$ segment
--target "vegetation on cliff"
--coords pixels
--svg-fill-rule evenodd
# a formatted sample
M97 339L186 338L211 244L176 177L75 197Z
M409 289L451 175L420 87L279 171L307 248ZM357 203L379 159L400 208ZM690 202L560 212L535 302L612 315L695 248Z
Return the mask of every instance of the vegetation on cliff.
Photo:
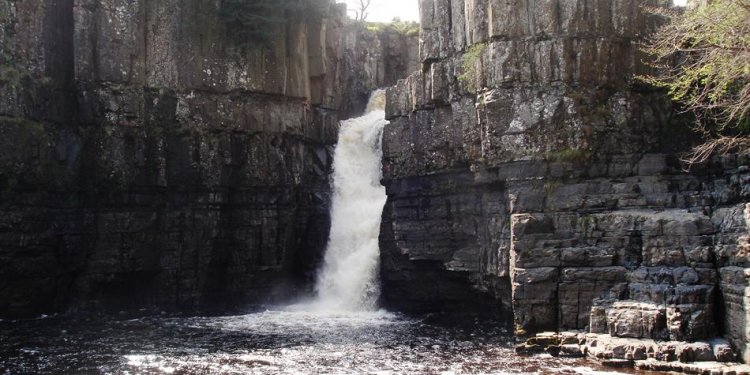
M696 129L708 140L694 149L686 160L691 163L700 162L715 154L736 151L750 154L750 0L715 0L703 5L687 9L662 9L656 11L670 21L656 31L644 48L653 58L657 73L644 77L647 82L666 89L671 97L682 104L685 109L696 116Z
M392 30L399 34L407 36L418 36L420 27L418 22L410 21L404 21L397 17L392 19L389 23L377 22L366 22L366 26L369 31L375 32L379 32L387 30Z
M458 77L459 81L463 84L469 92L474 93L478 90L477 83L479 67L477 65L481 62L481 58L487 47L487 43L479 43L470 47L463 56L461 63L463 71Z
M354 7L353 11L355 15L355 20L363 22L367 19L372 4L372 0L355 0Z

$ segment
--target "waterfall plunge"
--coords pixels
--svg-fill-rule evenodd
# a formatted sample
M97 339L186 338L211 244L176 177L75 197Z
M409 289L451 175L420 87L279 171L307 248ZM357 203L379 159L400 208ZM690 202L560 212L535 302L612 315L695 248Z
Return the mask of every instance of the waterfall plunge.
M379 253L378 238L383 207L386 201L385 188L380 185L382 152L381 147L382 132L386 122L383 110L384 90L378 90L372 94L365 115L342 122L334 155L333 176L334 191L331 212L332 224L323 266L319 273L316 287L318 294L317 306L327 310L366 311L375 309L379 293Z

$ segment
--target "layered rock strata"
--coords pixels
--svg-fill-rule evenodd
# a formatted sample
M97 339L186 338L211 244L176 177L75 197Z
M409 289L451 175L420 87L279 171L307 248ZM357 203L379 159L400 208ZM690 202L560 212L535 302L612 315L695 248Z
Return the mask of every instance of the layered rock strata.
M689 132L664 95L642 86L633 77L646 71L636 42L662 21L646 14L636 1L579 1L421 0L421 70L388 90L383 169L388 198L381 235L385 300L389 306L416 311L461 310L478 305L482 311L511 317L518 335L558 329L585 329L618 337L686 341L725 336L748 361L748 267L748 160L727 156L686 172L675 155L691 141Z
M392 83L410 67L385 61L392 55L408 56L413 37L374 34L346 19L344 9L330 1L320 2L322 19L291 20L275 24L267 44L237 44L234 31L219 17L219 1L28 0L0 2L0 184L0 317L24 317L70 310L160 310L229 309L286 298L308 285L325 244L328 230L329 174L339 120L363 110L370 90Z
M659 341L616 337L606 334L585 333L565 331L559 333L545 332L528 339L527 342L516 347L517 354L526 355L541 353L548 353L554 356L567 357L588 357L601 361L605 366L616 367L634 367L641 370L658 371L672 371L690 374L715 374L719 375L740 374L750 374L750 365L737 363L733 350L728 341L721 339L691 342L675 341Z

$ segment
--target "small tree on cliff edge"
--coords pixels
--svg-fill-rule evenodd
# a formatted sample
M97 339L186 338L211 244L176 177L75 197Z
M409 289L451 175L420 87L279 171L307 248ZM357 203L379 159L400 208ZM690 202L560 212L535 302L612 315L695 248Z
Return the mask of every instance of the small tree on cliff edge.
M347 10L349 14L353 14L354 21L365 22L374 6L378 6L373 4L373 0L337 0L338 3L343 3L347 4Z
M714 0L688 9L662 9L657 11L671 21L658 29L646 43L645 50L652 57L657 73L643 78L650 83L667 89L670 96L696 116L696 128L707 141L694 149L685 160L690 164L701 162L718 153L738 152L750 155L750 0Z
M369 16L369 12L371 7L372 0L354 0L353 3L354 7L353 11L355 14L355 20L357 21L364 22L367 18Z

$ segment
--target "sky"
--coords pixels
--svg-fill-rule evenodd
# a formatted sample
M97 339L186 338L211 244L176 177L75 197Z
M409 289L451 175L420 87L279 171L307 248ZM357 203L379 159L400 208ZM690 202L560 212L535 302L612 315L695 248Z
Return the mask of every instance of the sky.
M371 0L371 4L367 20L377 22L390 22L394 17L398 17L403 20L419 21L418 0ZM355 4L358 4L358 0L338 0L338 2L345 2L349 11L356 9ZM354 18L354 13L350 12L350 16Z

